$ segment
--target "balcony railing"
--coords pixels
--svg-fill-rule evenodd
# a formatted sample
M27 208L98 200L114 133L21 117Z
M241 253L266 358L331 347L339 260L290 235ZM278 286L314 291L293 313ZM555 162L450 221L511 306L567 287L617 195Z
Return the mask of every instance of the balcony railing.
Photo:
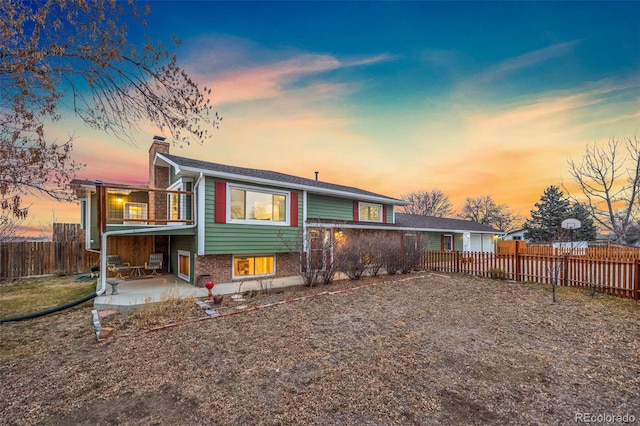
M143 187L100 185L96 187L97 205L97 219L100 228L105 231L107 225L152 226L194 224L194 199L193 192L189 191L154 189Z

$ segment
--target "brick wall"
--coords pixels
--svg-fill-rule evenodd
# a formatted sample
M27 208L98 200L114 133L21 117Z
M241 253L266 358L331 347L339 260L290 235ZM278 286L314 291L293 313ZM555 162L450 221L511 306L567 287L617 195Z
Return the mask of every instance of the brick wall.
M208 255L204 256L196 256L195 263L195 275L196 279L195 284L201 287L205 285L204 280L198 278L202 275L210 275L212 281L215 283L229 282L233 281L232 274L232 255ZM299 272L298 253L278 253L276 256L276 277L298 276ZM246 280L254 280L255 278L251 277ZM234 281L241 281L239 278Z
M154 136L153 141L149 149L149 188L167 189L169 182L169 167L154 166L154 161L156 153L161 153L168 154L170 151L170 144L163 138L158 136ZM149 196L149 217L153 219L167 219L166 194L160 194L150 191Z
M196 280L195 284L200 287L204 286L204 285L199 278L202 275L210 275L213 282L228 282L232 281L232 255L206 255L204 256L195 256L195 274Z

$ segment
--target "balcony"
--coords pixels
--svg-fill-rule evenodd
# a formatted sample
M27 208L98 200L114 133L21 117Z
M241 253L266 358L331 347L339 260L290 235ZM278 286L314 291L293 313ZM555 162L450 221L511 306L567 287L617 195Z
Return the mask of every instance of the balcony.
M102 233L108 230L147 227L190 225L194 224L194 197L191 191L152 189L145 187L119 186L113 185L96 185L96 200L97 224Z

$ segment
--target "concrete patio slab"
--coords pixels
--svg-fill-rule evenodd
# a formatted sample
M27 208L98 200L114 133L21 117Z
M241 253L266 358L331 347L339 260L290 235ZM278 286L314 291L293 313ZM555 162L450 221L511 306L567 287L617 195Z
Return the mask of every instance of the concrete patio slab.
M94 303L94 309L99 310L105 310L109 309L118 310L122 310L131 309L149 303L153 303L178 297L181 298L199 298L208 296L208 292L206 288L201 288L188 284L174 275L167 274L159 276L150 276L136 277L124 280L117 285L117 294L112 294L112 290L111 285L107 284L107 288L104 294L95 298Z

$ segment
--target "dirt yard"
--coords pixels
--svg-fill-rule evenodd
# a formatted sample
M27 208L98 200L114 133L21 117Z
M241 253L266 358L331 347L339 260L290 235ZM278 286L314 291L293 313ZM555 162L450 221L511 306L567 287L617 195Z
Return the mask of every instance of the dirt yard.
M123 313L103 320L117 327L117 337L96 344L88 308L27 322L1 325L0 416L3 424L84 424L88 425L225 424L572 424L578 416L626 416L640 423L640 304L604 296L589 296L577 289L559 289L558 303L552 303L549 286L430 274L405 276L369 278L356 282L340 282L314 289L297 288L275 294L259 295L244 303L250 306L303 295L344 290L277 306L207 320L187 322L177 326L151 332L128 325ZM233 306L228 299L219 312L231 312ZM191 316L205 316L198 307Z

